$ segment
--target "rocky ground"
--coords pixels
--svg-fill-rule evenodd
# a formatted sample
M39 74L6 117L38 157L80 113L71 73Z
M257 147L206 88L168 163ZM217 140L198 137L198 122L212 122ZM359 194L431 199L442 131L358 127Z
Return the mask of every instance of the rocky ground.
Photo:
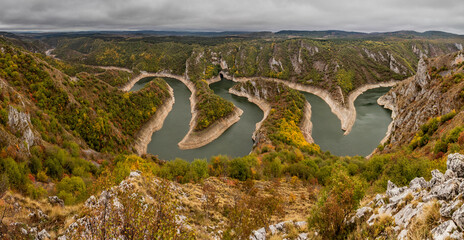
M381 235L390 239L434 239L438 240L447 239L463 239L464 221L464 155L456 153L448 155L447 164L447 169L445 173L435 170L431 171L432 177L428 182L423 177L413 179L408 186L399 187L389 181L387 190L385 194L377 194L374 199L357 210L356 214L351 220L352 223L356 222L370 226L388 223Z

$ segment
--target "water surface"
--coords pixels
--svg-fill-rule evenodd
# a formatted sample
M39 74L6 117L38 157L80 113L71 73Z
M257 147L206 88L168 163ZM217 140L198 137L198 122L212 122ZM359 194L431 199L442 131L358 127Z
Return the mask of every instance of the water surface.
M175 79L163 78L174 89L175 102L171 111L165 120L163 127L152 135L151 141L148 145L147 151L152 154L157 155L162 159L169 160L180 158L190 161L197 158L208 158L221 154L233 157L245 156L252 150L253 142L251 137L256 125L263 117L263 113L255 104L248 102L246 98L233 95L228 93L228 89L234 85L232 81L224 79L219 82L210 85L211 89L220 96L230 101L244 111L240 121L230 127L218 138L207 145L200 148L189 150L180 150L177 145L188 132L191 117L189 97L191 93L183 83ZM377 104L377 99L386 93L391 88L379 88L369 90L359 96L354 103L357 111L356 121L349 135L344 136L340 126L340 121L331 111L329 106L320 98L314 95L304 92L303 93L313 109L311 119L313 125L312 135L316 144L320 145L321 149L340 156L352 156L357 155L366 156L374 150L385 135L391 120L391 111L383 108ZM153 77L142 78L130 91L140 90L147 83L153 79Z
M235 157L246 156L251 152L253 144L251 136L255 129L255 124L263 118L263 112L255 104L248 102L246 98L229 94L227 90L236 83L229 80L224 79L219 82L210 85L211 89L217 94L225 99L230 101L236 106L244 111L239 121L226 130L221 136L212 142L200 148L188 150L182 150L178 148L178 144L188 132L191 116L190 103L189 98L191 94L189 90L183 83L178 80L170 78L163 78L173 88L175 100L172 110L168 115L161 129L153 134L151 142L148 145L147 152L156 155L165 160L171 160L178 157L190 161L199 158L208 158L220 154ZM153 79L153 76L139 80L130 91L140 90L147 83Z
M385 136L389 125L391 121L391 111L384 108L377 104L377 99L389 91L390 87L383 87L366 91L357 98L354 103L357 113L355 122L351 132L346 137L341 129L341 121L331 111L327 103L317 96L304 92L305 97L311 105L312 109L312 113L311 120L313 124L312 136L316 144L320 146L322 150L331 152L332 154L342 156L352 156L356 155L365 156L369 155L378 145Z

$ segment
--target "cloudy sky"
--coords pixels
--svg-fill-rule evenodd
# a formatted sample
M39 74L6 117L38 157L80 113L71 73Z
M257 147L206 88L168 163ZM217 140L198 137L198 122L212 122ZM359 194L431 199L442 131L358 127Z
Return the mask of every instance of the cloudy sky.
M87 30L171 30L216 31L232 30L243 31L275 31L287 29L298 30L326 30L331 29L369 32L407 30L425 31L430 30L438 30L464 34L464 0L78 0L0 0L0 30L8 31L17 30L76 31Z

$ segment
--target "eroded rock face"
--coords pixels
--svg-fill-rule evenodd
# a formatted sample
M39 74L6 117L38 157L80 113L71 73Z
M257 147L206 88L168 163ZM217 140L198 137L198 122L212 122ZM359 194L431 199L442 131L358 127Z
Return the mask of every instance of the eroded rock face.
M29 114L24 112L19 111L10 105L9 109L8 120L8 125L13 133L18 134L22 136L21 138L22 142L20 147L28 152L30 147L34 145L35 139L34 134L32 130L32 125Z
M431 117L437 117L448 113L454 109L460 109L463 105L462 101L456 97L456 92L451 89L443 93L443 82L440 78L430 77L429 72L434 67L439 68L445 64L450 70L454 70L455 54L449 54L439 58L426 60L422 58L419 60L416 75L405 80L398 84L377 101L392 110L393 121L389 133L390 145L385 148L387 150L409 143L414 137L415 133L419 130L421 125L425 124Z

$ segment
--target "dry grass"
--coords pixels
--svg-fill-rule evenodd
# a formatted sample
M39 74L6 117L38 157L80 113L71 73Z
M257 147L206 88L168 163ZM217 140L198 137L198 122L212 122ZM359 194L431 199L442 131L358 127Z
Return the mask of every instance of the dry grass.
M439 211L440 207L439 203L435 200L434 201L427 203L422 210L422 214L418 216L414 219L409 227L408 235L408 239L415 240L428 239L432 239L431 230L437 226L440 220L441 216Z

